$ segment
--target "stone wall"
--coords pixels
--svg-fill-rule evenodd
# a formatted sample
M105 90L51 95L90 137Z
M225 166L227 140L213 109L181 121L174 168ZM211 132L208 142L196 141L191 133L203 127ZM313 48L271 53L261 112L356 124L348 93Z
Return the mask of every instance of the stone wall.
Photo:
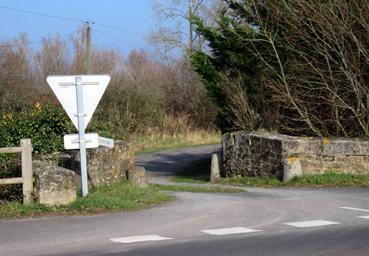
M256 132L251 133L237 132L223 135L222 170L224 176L275 176L287 180L292 177L304 174L322 174L331 171L343 173L364 174L369 174L369 140L338 138L331 139L320 138L295 137L265 132Z
M134 154L132 149L131 144L121 141L116 141L113 148L100 147L89 151L88 158L88 168L89 177L91 181L94 186L108 185L115 182L127 180L129 170L135 167Z
M113 148L100 147L92 149L87 149L87 153L89 181L91 186L95 186L108 185L112 183L126 180L128 176L128 171L135 168L134 153L131 144L121 141L116 141ZM74 171L77 175L77 184L81 184L80 179L80 167L79 150L71 151L68 154L63 154L59 156L58 165Z
M76 191L81 188L80 164L79 155L79 151L69 151L68 153L54 154L37 159L33 163L35 180L36 182L35 195L39 203L49 205L63 205L73 202L76 198ZM147 177L145 173L145 168L135 167L134 154L131 144L117 140L113 148L109 148L101 147L87 150L89 187L108 185L112 183L128 180L131 184L143 187L148 185Z

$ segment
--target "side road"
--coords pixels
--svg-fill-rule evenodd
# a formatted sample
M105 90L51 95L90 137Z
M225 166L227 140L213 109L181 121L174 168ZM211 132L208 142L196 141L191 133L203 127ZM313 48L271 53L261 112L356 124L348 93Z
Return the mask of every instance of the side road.
M151 154L136 157L136 166L143 166L146 170L148 174L150 182L158 182L163 181L178 172L186 165L192 162L206 158L210 158L212 154L216 152L220 152L222 146L218 145L213 145L207 146L193 148L189 148L173 150L169 150Z

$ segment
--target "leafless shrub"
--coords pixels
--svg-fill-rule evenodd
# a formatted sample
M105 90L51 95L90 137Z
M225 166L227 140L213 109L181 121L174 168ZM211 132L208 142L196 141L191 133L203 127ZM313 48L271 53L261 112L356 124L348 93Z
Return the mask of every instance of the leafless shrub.
M369 90L368 86L369 50L369 6L366 1L341 1L337 0L321 1L268 0L266 1L251 1L260 28L259 32L262 37L254 41L255 52L271 74L263 82L270 99L269 108L279 108L274 117L275 125L280 131L292 134L299 134L323 136L369 136Z
M204 90L188 63L181 60L173 60L169 63L159 61L153 58L143 50L133 50L127 57L123 56L116 50L92 48L91 73L107 73L112 75L112 80L94 117L92 127L117 136L125 136L130 133L145 133L149 131L159 131L164 128L172 131L176 127L173 122L190 128L197 127L211 127L211 108L207 101ZM84 36L81 32L71 39L72 47L62 38L46 39L42 42L40 49L34 52L29 48L26 35L22 35L13 41L1 43L0 52L0 112L20 111L24 108L34 105L36 102L58 104L58 102L46 83L46 77L50 75L73 74L83 74L86 70L84 59L86 54ZM168 122L174 125L169 126Z

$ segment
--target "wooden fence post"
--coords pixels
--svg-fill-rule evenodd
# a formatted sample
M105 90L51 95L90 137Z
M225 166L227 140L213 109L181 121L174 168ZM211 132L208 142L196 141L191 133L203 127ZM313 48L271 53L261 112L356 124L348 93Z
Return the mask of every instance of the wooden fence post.
M29 139L22 139L21 142L22 154L21 159L22 163L22 167L23 189L23 202L24 204L28 204L32 203L33 184L33 180L32 159L32 147L31 140Z

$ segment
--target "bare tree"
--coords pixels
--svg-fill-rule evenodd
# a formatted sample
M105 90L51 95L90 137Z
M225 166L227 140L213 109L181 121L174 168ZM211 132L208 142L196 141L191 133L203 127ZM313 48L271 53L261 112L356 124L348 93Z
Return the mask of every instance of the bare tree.
M253 0L253 6L260 7L255 9L256 16L260 25L260 33L261 37L254 41L255 52L263 63L272 72L273 77L264 81L268 91L272 92L273 98L272 106L280 105L281 109L278 124L281 131L294 134L310 134L320 136L369 136L369 94L367 70L369 61L368 36L366 32L369 28L369 7L365 1L341 1L337 0L323 1L304 1L284 0L277 4L273 1L265 1L262 8L259 1ZM266 51L258 45L260 41L264 41L270 50ZM261 9L267 10L267 18L260 13Z
M31 66L29 60L30 53L32 52L28 45L28 40L27 35L23 33L18 37L12 40L6 42L0 43L0 98L1 106L7 110L14 108L20 110L26 105L22 102L26 96L25 91L29 91L28 87L32 85L31 72Z
M204 39L198 34L197 34L191 21L192 16L202 17L207 24L212 23L215 17L215 14L220 5L220 0L170 0L166 1L154 1L153 9L157 16L159 21L158 29L152 32L148 38L148 41L157 47L160 52L166 54L170 52L174 49L179 49L186 53L190 51L203 48L205 45Z

